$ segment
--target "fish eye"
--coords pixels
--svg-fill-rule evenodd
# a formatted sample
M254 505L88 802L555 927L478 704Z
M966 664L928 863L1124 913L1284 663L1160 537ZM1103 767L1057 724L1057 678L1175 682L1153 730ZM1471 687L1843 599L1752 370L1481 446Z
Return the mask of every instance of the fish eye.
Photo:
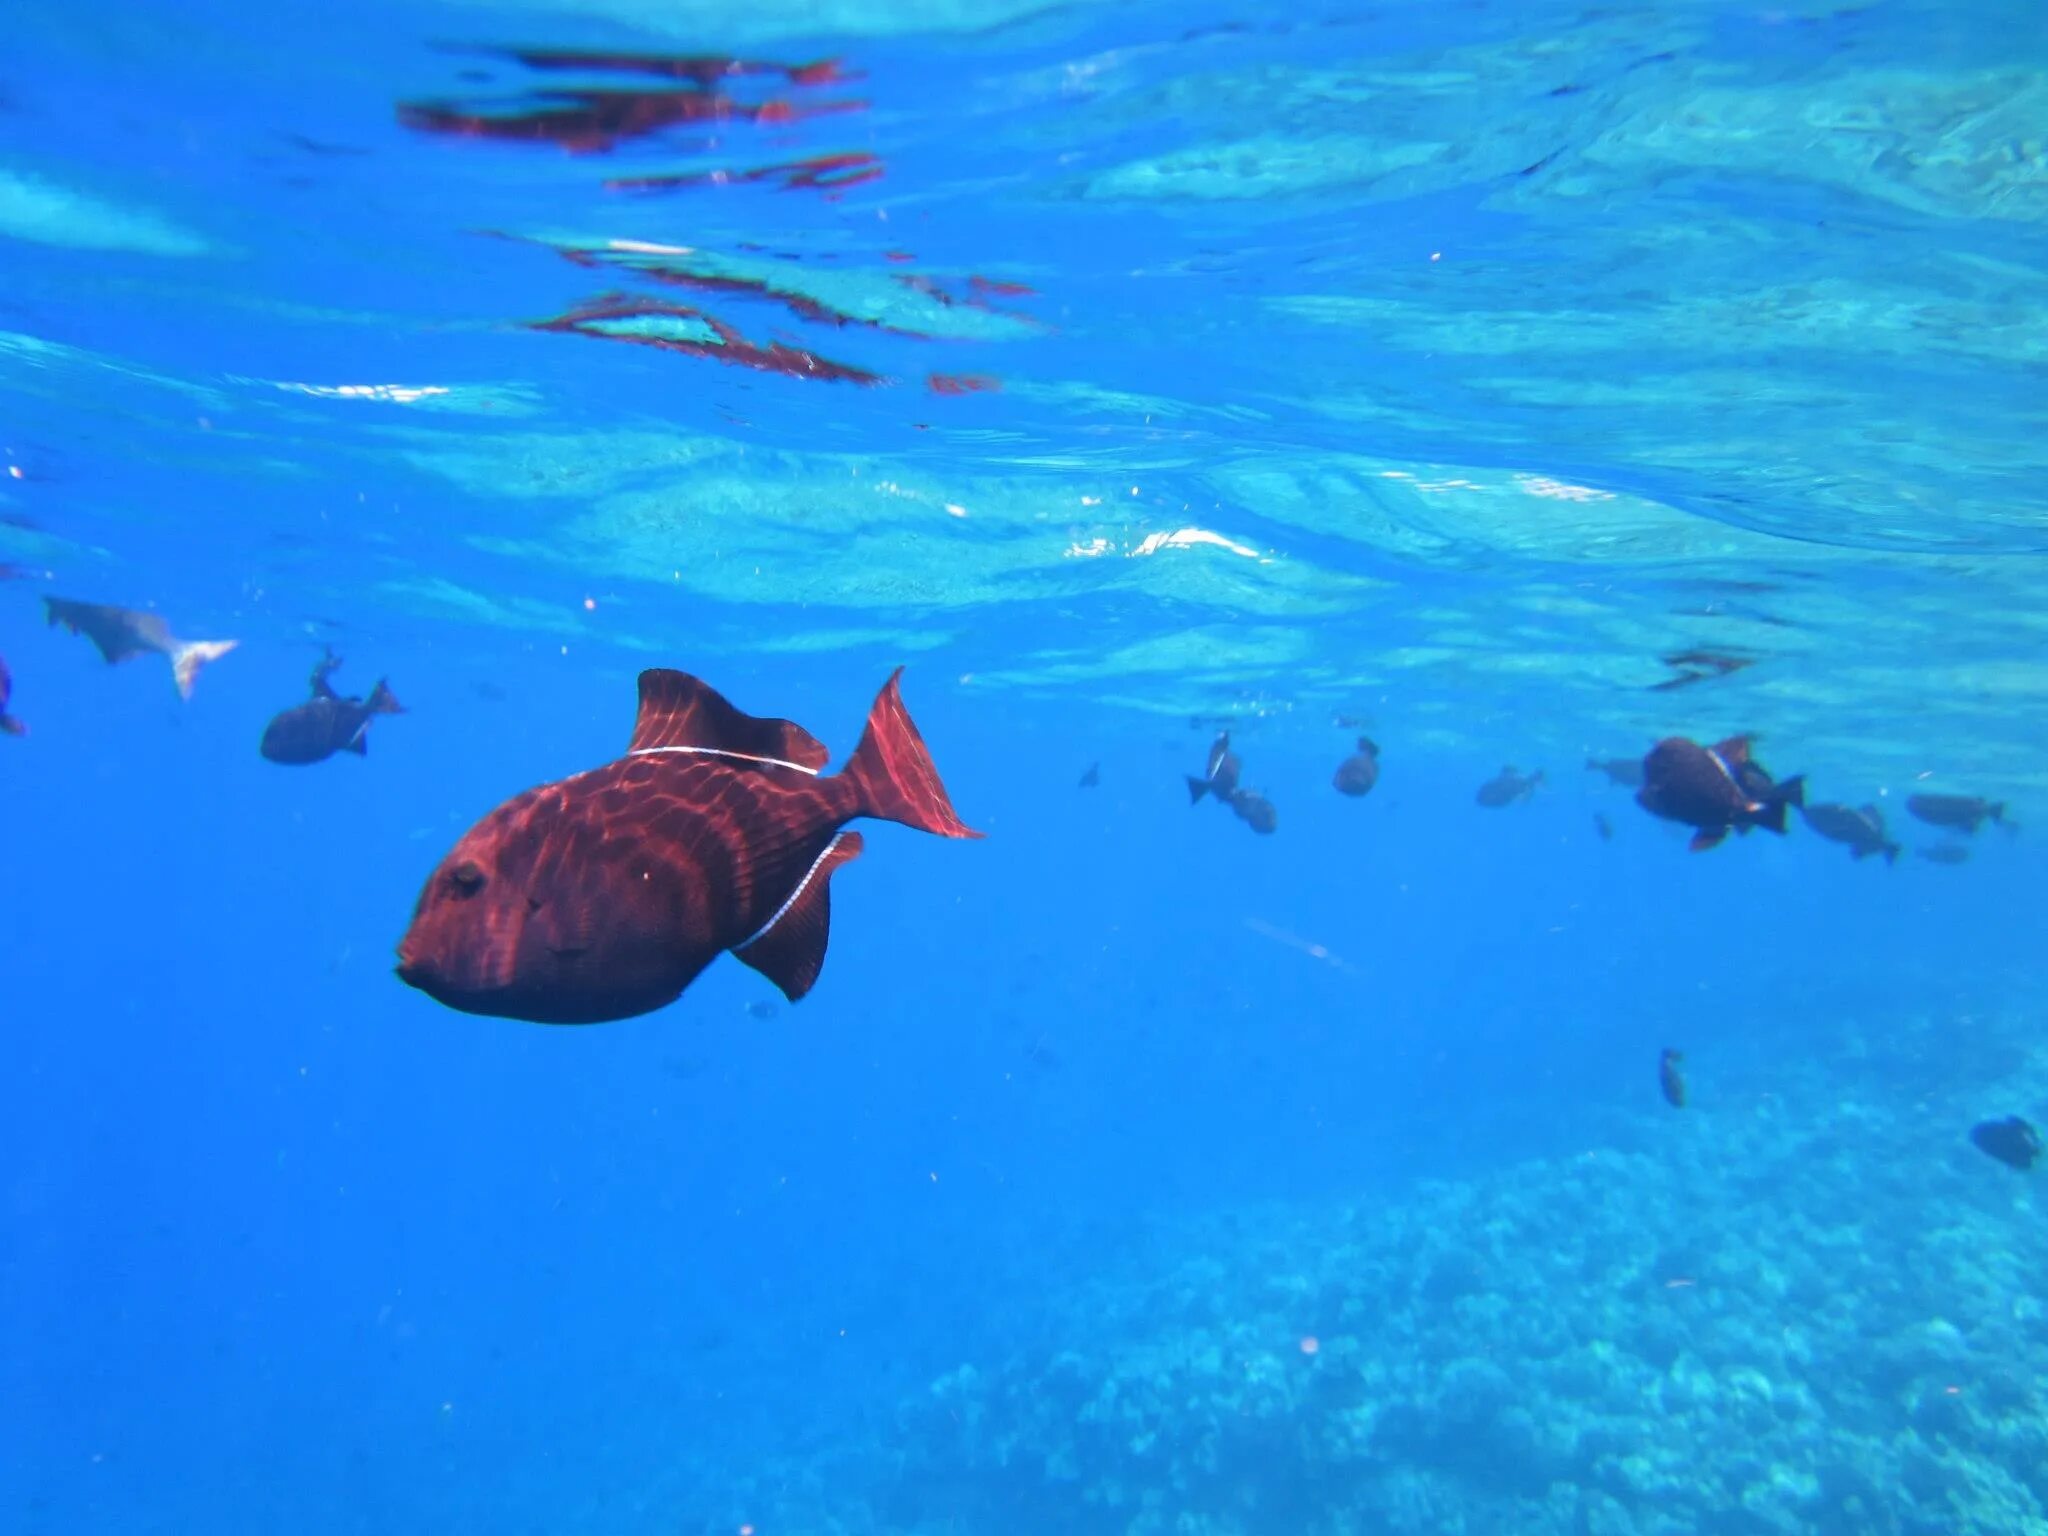
M470 860L465 860L450 870L449 878L458 895L465 897L474 895L485 884L485 874L479 865Z

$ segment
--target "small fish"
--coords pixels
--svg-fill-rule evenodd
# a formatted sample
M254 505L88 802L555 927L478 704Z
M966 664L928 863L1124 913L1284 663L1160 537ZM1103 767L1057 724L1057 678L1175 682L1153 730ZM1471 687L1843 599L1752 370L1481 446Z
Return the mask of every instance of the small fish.
M1971 848L1965 843L1943 843L1919 848L1917 852L1921 858L1943 865L1958 865L1968 862L1971 856Z
M1915 794L1907 798L1907 808L1910 814L1928 824L1974 834L1985 820L1991 820L2012 829L2014 824L2006 821L2004 802L1991 802L1981 797L1944 794Z
M1207 755L1205 777L1186 776L1191 804L1198 803L1208 792L1227 803L1236 790L1242 767L1237 756L1230 751L1230 734L1226 729L1216 736Z
M1888 864L1894 864L1902 849L1899 844L1888 839L1882 814L1878 807L1868 804L1858 809L1833 803L1801 805L1802 817L1809 827L1823 837L1850 846L1853 860L1860 860L1873 854L1882 854Z
M1684 1056L1682 1052L1674 1049L1666 1048L1661 1051L1659 1062L1659 1086L1664 1098L1672 1107L1681 1108L1687 1104L1687 1086L1683 1068Z
M1658 743L1644 759L1644 784L1635 797L1638 804L1654 816L1692 826L1697 832L1690 845L1695 853L1717 846L1731 829L1742 832L1760 826L1782 835L1787 826L1787 806L1804 806L1804 775L1777 783L1749 757L1749 738L1733 737L1710 749L1685 738L1672 737Z
M1612 785L1629 788L1639 787L1643 781L1643 770L1641 758L1597 759L1589 758L1586 763L1587 770L1603 772Z
M311 765L341 751L366 756L368 725L376 715L406 712L382 678L366 700L336 696L328 680L343 662L329 650L315 666L310 681L311 698L307 702L277 714L267 725L258 748L262 757L285 765Z
M900 668L881 689L854 754L839 774L821 776L830 754L822 743L793 721L747 716L699 679L677 671L650 668L639 676L639 712L627 753L609 764L521 793L498 806L462 836L428 879L398 951L398 977L459 1012L547 1023L586 1024L629 1018L670 1004L720 954L728 951L771 980L792 1003L810 992L826 959L832 873L862 852L861 835L841 829L855 818L879 818L950 838L978 837L957 816L899 692Z
M745 1004L745 1012L752 1018L763 1021L773 1018L777 1012L775 1002L767 999L754 999Z
M1607 817L1603 813L1595 812L1593 818L1594 828L1602 841L1611 841L1613 837L1613 828Z
M108 664L117 664L138 655L153 653L164 655L170 662L175 685L181 698L189 700L200 669L237 647L238 641L180 641L174 637L162 615L45 596L48 623L91 640Z
M12 685L11 674L4 659L0 657L0 733L15 736L26 736L28 732L26 725L8 712Z
M1268 799L1257 791L1240 788L1233 790L1226 800L1232 810L1256 832L1262 834L1272 834L1277 828L1277 810Z
M1100 783L1099 770L1099 763L1092 763L1081 776L1078 782L1078 787L1083 788L1097 787Z
M2043 1148L2040 1135L2030 1123L2016 1115L2001 1119L1980 1122L1970 1130L1970 1139L1976 1147L1987 1155L2019 1171L2029 1170L2040 1160Z
M1334 774L1333 783L1338 792L1353 797L1360 797L1369 793L1375 786L1379 775L1379 748L1371 738L1362 736L1357 739L1357 752L1341 762Z
M1481 786L1475 796L1476 803L1486 808L1501 808L1529 798L1544 780L1545 772L1541 768L1530 775L1522 776L1513 765L1506 765L1498 775Z

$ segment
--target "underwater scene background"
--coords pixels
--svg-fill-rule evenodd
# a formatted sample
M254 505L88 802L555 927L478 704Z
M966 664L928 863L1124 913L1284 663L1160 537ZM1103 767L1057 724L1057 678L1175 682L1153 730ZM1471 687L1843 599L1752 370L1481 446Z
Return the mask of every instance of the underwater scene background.
M623 0L81 7L21 0L0 74L0 654L6 659L4 1083L0 1130L0 1531L158 1533L1351 1534L2048 1533L2048 1194L2008 1117L2048 1117L2040 817L2048 796L2048 10L2029 3L1117 3ZM724 957L667 1009L584 1029L457 1013L393 977L394 948L437 861L493 805L624 752L642 668L680 667L749 712L798 720L845 762L884 679L904 664L903 695L974 843L862 822L866 855L836 875L830 959L801 1003ZM1610 776L1664 738L1743 738L1806 808L1700 851ZM325 761L287 767L257 749L328 654L336 693L403 700ZM1223 732L1255 798L1190 798ZM70 602L122 609L135 656L115 668ZM233 639L181 692L155 652ZM1332 782L1363 736L1378 748L1368 794ZM1981 797L1983 817L1914 814L1911 796Z

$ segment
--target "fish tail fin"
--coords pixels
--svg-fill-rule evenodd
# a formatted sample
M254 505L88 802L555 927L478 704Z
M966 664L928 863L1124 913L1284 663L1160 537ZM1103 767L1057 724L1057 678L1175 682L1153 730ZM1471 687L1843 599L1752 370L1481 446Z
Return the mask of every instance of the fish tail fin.
M1799 774L1781 781L1772 788L1768 799L1777 810L1777 825L1774 830L1783 831L1783 808L1789 806L1805 809L1805 775Z
M174 681L181 698L189 700L201 669L236 648L238 641L227 640L223 641L183 641L174 643L170 656Z
M1199 803L1209 791L1210 785L1208 780L1189 775L1185 776L1191 804Z
M1788 800L1774 797L1753 813L1751 821L1740 829L1746 831L1749 825L1759 826L1781 835L1786 833L1788 825Z
M405 708L391 691L386 680L380 678L366 702L366 707L371 714L386 713L396 714L407 712Z
M892 821L937 835L959 838L977 838L983 835L969 828L957 817L918 729L909 716L900 695L900 667L890 677L875 702L856 750L841 775L856 795L857 814Z

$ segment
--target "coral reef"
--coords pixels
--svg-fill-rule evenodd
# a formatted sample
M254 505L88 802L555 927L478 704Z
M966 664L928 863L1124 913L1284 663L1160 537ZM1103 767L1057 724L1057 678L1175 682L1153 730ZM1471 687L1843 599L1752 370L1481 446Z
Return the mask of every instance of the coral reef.
M1962 1068L1917 1099L1899 1089L1915 1048L1893 1042L1774 1088L1760 1075L1743 1098L1637 1120L1608 1148L1463 1183L1427 1184L1397 1204L1239 1213L1156 1239L1147 1258L1060 1301L1067 1347L960 1366L905 1412L909 1464L878 1510L883 1530L1048 1530L1184 1536L1390 1532L1596 1536L1842 1532L1905 1536L2048 1532L2048 1328L2039 1285L2048 1245L2035 1183L1978 1155L1963 1138L1971 1107L2048 1092L2044 1062L1994 1085Z

